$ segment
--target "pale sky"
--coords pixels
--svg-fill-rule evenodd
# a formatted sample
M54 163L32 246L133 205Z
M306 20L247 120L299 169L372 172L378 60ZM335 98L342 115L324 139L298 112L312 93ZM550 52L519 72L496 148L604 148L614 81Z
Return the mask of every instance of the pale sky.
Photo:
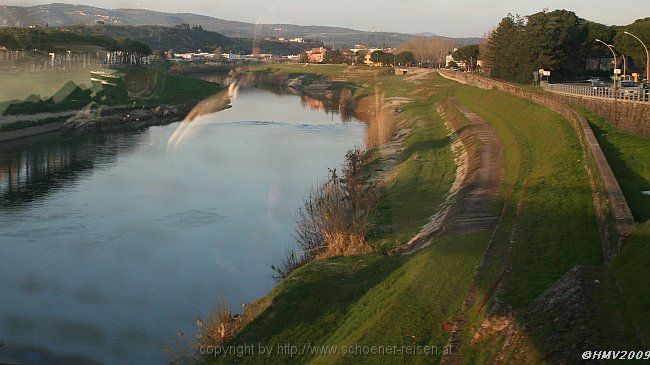
M481 36L496 25L500 19L509 13L525 15L544 10L565 9L573 11L580 17L610 25L628 24L636 19L650 16L650 0L609 1L597 0L449 0L440 1L430 0L182 0L57 0L63 2L113 8L144 8L166 12L187 12L213 16L218 18L250 22L275 23L288 23L302 25L328 25L375 31L391 31L407 33L432 32L441 35L457 37ZM25 0L0 0L0 4L28 6L48 3L51 1Z

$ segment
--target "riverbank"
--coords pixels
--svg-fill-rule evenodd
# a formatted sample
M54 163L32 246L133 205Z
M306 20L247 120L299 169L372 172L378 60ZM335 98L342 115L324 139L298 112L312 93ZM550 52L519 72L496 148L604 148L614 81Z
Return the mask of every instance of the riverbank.
M373 228L366 239L378 253L316 260L299 268L244 313L242 330L225 345L259 343L276 349L284 343L297 348L330 348L330 352L271 353L265 361L301 363L308 361L322 363L358 362L365 363L407 362L438 363L450 346L468 361L478 363L499 362L525 348L531 356L527 363L539 363L552 352L555 359L571 362L573 354L563 350L563 343L607 346L626 341L640 343L627 322L603 321L594 323L593 318L622 318L627 315L616 288L602 271L603 256L589 182L577 133L563 117L541 106L497 90L483 90L451 81L429 72L395 76L382 69L343 66L279 65L262 71L267 77L290 85L295 78L314 80L327 95L330 81L350 85L356 103L355 112L360 112L373 94L385 105L392 105L397 124L395 139L372 150L376 157L370 165L385 183L373 215ZM447 229L425 241L421 249L406 255L388 254L411 240L449 204L448 199L462 163L444 124L453 120L460 133L472 133L467 126L481 122L490 127L503 149L503 158L491 171L502 171L487 194L460 191L461 210L452 212L447 219L464 227L463 211L474 217L477 205L489 219L477 225L474 231ZM378 354L340 351L351 348L379 346L428 346L437 349L427 356L421 353ZM254 353L243 357L204 358L207 363L255 363L260 360ZM569 294L563 288L570 283L593 279L595 275L604 286L582 286ZM498 308L512 308L499 322L487 314ZM478 134L471 147L486 152L492 142L483 142ZM471 203L474 198L493 194L495 200L483 206ZM575 303L576 311L558 311L554 303ZM547 342L543 334L558 330L558 337ZM584 321L575 313L585 312L590 320ZM477 168L477 162L469 162L468 169ZM578 301L587 291L594 294ZM619 299L608 304L606 297ZM582 268L597 267L596 271Z
M166 65L158 65L148 68L126 69L126 84L131 99L125 102L104 104L91 100L79 109L49 112L27 113L0 116L0 142L29 137L50 132L83 133L91 131L107 131L140 129L149 126L166 124L181 120L190 114L197 105L201 104L203 113L212 112L228 108L230 103L226 90L218 84L186 76L171 74ZM209 107L205 109L206 103L200 103L210 97Z

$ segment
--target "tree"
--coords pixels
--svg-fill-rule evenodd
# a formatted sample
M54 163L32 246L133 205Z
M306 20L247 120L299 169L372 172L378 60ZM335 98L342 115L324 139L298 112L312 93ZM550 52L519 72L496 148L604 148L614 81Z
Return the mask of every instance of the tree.
M124 37L112 37L103 35L87 34L76 31L71 31L67 29L55 28L32 28L0 27L0 43L10 49L17 50L38 50L42 51L73 50L78 47L82 47L88 45L93 45L98 46L110 51L123 51L147 55L153 53L147 44Z
M411 64L415 62L415 58L412 52L408 51L403 51L396 55L394 63L395 62L397 62L397 64L406 66Z
M365 63L367 52L366 50L360 50L356 52L355 55L354 63L358 65L361 65Z
M479 45L468 45L459 48L455 50L452 54L453 59L457 61L464 61L466 66L466 70L469 71L476 69L476 63L478 59L479 49Z
M620 28L616 34L613 41L615 48L626 56L628 60L628 68L645 74L646 64L646 55L645 51L639 42L631 36L623 32L627 31L638 37L648 46L650 46L650 17L647 18L636 20L635 22L627 26Z
M445 60L445 56L456 47L456 43L448 39L437 37L413 37L398 47L398 51L407 51L411 53L416 61L427 64L443 65Z
M324 56L323 63L330 64L340 64L345 63L346 59L345 58L342 54L340 50L328 50Z
M379 50L378 50L371 52L371 56L370 58L373 63L383 63L384 60L385 62L385 55L386 55L383 51Z
M486 62L491 71L490 75L494 77L512 80L514 79L514 71L517 67L518 60L517 53L517 43L518 33L520 33L523 26L523 21L520 17L515 18L512 14L509 14L502 19L497 27L491 34L487 47Z
M213 52L214 55L217 60L221 59L223 51L221 47L216 47Z
M489 32L485 33L481 42L478 47L478 60L482 60L485 61L488 51L489 37L490 39L492 32L495 30L490 30ZM489 74L490 70L489 65L485 62L483 62L483 66L481 70L479 71L483 72L487 72Z
M534 72L542 68L553 71L553 76L557 78L572 78L586 73L586 61L589 55L594 50L591 38L599 33L604 35L608 34L608 27L601 25L596 25L578 17L572 12L564 10L556 10L549 12L545 11L529 15L524 18L510 14L503 18L495 30L491 34L486 49L486 55L485 60L491 76L517 82L528 82L532 80Z

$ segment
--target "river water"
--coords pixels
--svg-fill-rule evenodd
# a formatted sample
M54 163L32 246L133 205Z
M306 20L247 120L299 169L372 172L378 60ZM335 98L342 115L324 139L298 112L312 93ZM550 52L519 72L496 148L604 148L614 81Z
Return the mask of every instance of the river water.
M226 298L235 310L267 293L273 287L271 264L280 262L286 248L292 246L293 215L309 188L327 175L327 168L339 166L347 149L363 144L365 125L354 119L344 122L339 114L322 110L319 101L250 88L240 90L231 109L203 116L186 125L183 136L177 139L179 123L128 133L95 134L78 137L62 137L0 149L0 343L0 362L99 364L163 364L171 359L164 349L179 347L195 334L196 316L207 314L219 296Z

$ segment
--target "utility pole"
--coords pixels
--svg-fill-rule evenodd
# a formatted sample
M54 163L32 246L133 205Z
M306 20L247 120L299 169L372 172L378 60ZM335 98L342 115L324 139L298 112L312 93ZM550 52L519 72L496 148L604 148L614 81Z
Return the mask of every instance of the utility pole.
M624 34L630 35L636 39L641 43L645 50L646 54L646 79L649 83L650 81L650 52L649 52L647 47L643 41L635 35L624 30Z

